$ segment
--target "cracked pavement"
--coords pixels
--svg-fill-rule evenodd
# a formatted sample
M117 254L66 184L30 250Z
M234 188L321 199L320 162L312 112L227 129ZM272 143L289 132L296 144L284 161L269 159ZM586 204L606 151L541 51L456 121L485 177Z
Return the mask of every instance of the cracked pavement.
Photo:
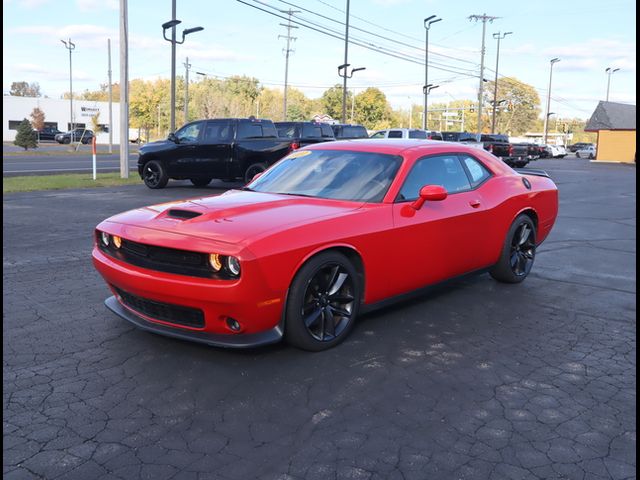
M531 166L548 170L560 188L560 215L554 231L539 250L531 276L521 285L496 284L487 274L453 283L426 296L362 317L348 340L333 350L315 354L299 351L284 344L244 351L217 349L142 332L109 312L102 304L109 291L91 264L92 229L104 218L129 208L221 191L215 186L200 190L172 181L166 190L152 191L141 186L3 195L3 478L8 479L215 479L226 480L399 479L628 479L636 477L636 255L635 166L592 164L585 160L540 160Z

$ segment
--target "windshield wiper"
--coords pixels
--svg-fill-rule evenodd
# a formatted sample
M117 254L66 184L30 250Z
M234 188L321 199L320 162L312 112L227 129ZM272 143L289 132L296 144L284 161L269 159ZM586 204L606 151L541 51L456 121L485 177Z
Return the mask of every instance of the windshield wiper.
M314 198L318 198L316 196L307 194L296 193L280 192L276 192L276 194L282 195L297 196Z

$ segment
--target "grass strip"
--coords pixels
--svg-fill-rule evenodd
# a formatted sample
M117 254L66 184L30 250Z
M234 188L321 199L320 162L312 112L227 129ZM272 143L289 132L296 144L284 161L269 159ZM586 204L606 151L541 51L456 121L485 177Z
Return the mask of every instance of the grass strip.
M72 174L29 176L3 177L3 194L9 193L45 190L53 190L85 188L106 187L136 184L141 184L141 180L135 172L131 172L128 179L121 179L119 173L108 173L98 174L97 180L93 180L90 174Z

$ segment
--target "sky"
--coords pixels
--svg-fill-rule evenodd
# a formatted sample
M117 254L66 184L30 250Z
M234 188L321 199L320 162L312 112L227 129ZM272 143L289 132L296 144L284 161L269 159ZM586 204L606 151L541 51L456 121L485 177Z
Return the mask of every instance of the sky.
M349 44L348 61L352 68L366 67L351 77L347 87L357 93L368 87L379 87L395 109L423 103L425 30L422 19L434 15L443 19L430 28L428 83L439 85L429 95L429 103L477 98L483 23L469 19L473 14L498 17L486 23L485 78L493 80L495 74L497 41L492 37L495 32L513 32L501 41L498 75L514 77L537 88L543 110L547 96L551 58L561 58L553 67L550 111L563 118L589 118L600 100L606 99L607 68L620 68L611 77L609 101L636 104L636 3L631 0L539 0L534 2L450 0L350 0L350 38L361 45ZM236 75L256 76L266 87L283 88L285 67L285 36L286 10L294 10L292 19L312 26L315 30L302 26L292 31L293 41L289 65L289 84L315 99L326 89L342 81L336 67L344 63L344 27L346 0L241 0L177 0L178 39L183 29L202 25L204 30L187 36L184 44L177 46L177 74L184 75L186 57L191 65L191 80L204 78L196 72L220 78ZM107 39L111 38L113 80L119 81L119 0L3 0L3 92L7 94L13 81L39 82L43 94L56 99L69 90L69 53L60 40L69 38L77 46L72 54L74 91L96 90L108 80ZM162 39L162 24L171 19L171 0L129 0L129 79L170 77L170 43ZM279 18L263 10L285 17Z

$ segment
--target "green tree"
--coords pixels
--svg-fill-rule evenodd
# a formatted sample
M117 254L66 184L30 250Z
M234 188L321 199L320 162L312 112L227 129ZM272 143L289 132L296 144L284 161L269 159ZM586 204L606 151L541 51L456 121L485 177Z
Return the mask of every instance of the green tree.
M33 130L30 122L25 118L18 127L16 136L14 142L15 145L22 147L26 150L29 148L37 148L37 132Z
M37 107L35 107L30 114L31 118L31 123L33 127L37 132L43 129L45 125L45 115L43 111Z
M511 77L505 77L498 80L497 98L494 100L498 102L496 117L496 132L509 134L515 136L524 134L532 128L540 114L540 99L534 87ZM486 115L483 119L483 133L491 130L491 118L493 103L494 81L489 81L484 94L484 102L486 106Z
M342 110L343 88L341 85L337 84L324 92L321 98L321 106L324 111L321 112L329 115L335 119L341 119L342 115ZM348 90L347 95L347 105L351 105L352 99L352 94Z
M36 97L41 97L40 85L36 82L30 83L23 81L18 82L12 82L10 89L10 96Z
M384 93L378 88L368 88L355 97L355 121L363 125L369 129L381 129L393 127L394 120L392 114L392 110L388 102Z

